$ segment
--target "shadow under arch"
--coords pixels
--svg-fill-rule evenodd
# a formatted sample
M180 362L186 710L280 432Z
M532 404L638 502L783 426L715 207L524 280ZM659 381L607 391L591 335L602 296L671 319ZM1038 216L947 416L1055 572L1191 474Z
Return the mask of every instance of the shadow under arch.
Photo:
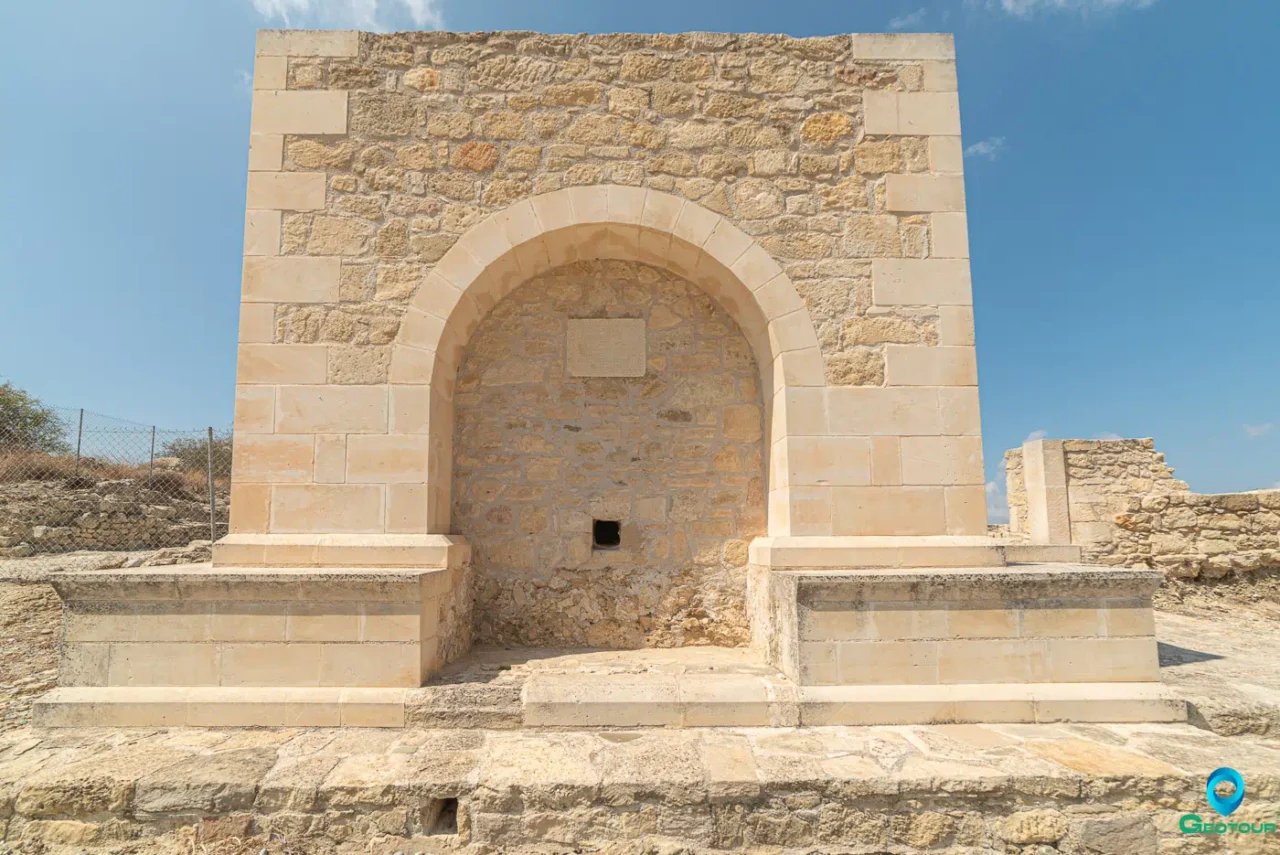
M728 219L689 200L656 190L612 185L571 188L527 198L489 216L462 236L424 279L405 314L392 351L390 382L403 401L428 406L428 532L449 533L449 495L452 476L453 388L464 349L485 315L506 295L534 276L571 262L607 259L641 262L671 271L697 285L716 301L739 326L753 350L760 372L765 412L768 533L773 537L791 533L786 477L789 439L785 402L787 389L825 386L824 366L811 316L789 278L771 255Z

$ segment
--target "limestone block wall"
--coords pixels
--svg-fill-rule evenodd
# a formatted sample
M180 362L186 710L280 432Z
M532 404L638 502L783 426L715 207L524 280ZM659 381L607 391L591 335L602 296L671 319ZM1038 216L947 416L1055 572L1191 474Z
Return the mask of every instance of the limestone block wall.
M1178 478L1149 439L1040 441L1059 445L1064 467L1070 542L1081 546L1086 562L1120 566L1157 568L1181 579L1219 579L1234 575L1246 577L1257 571L1280 569L1280 490L1230 494L1195 494ZM1005 452L1012 535L1028 537L1025 513L1014 512L1029 505L1023 461L1030 442L1023 448Z
M237 398L232 530L234 534L449 532L455 378L464 348L486 313L520 283L563 263L600 258L642 260L679 274L709 293L743 330L758 363L766 420L768 530L777 535L984 534L986 522L954 50L949 36L856 34L814 38L721 34L554 36L530 33L270 32L259 34L250 147Z
M593 260L558 268L524 283L494 308L471 339L457 381L453 525L472 545L479 642L633 647L697 643L745 644L748 634L744 605L748 541L764 532L763 414L758 371L745 337L725 312L699 288L669 272L631 262ZM575 377L566 370L566 329L571 318L624 317L644 320L648 356L642 377ZM620 520L622 539L617 549L593 549L592 519Z

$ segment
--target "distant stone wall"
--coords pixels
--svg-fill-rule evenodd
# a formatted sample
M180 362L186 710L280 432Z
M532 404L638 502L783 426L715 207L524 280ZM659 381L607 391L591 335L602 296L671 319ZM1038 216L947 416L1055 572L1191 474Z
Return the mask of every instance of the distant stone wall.
M193 541L210 539L209 502L174 489L164 490L149 488L144 480L127 479L78 484L73 480L26 481L0 485L0 557L20 558L43 553L60 553L81 550L141 550L186 546ZM225 519L226 492L219 491L218 520Z
M1193 494L1186 482L1174 478L1174 472L1149 439L1064 440L1062 446L1065 465L1071 542L1081 547L1085 562L1118 566L1159 568L1180 579L1216 579L1268 569L1280 569L1280 490L1210 495ZM1023 449L1012 449L1005 454L1011 538L1026 540L1028 499L1023 471Z

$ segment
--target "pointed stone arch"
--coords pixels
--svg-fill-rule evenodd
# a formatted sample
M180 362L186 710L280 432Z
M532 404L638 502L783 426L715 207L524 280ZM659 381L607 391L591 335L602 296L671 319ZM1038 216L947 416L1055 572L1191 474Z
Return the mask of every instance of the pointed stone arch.
M656 190L612 185L571 188L531 197L493 214L472 228L445 254L421 284L403 318L393 350L391 368L393 419L400 410L427 408L428 457L427 468L428 531L432 533L449 532L449 495L452 469L453 387L465 347L485 315L507 294L539 273L576 261L610 259L641 262L672 271L702 288L736 321L752 347L760 372L765 405L769 533L774 536L790 534L791 507L786 480L789 435L785 405L788 389L825 386L824 366L812 318L790 279L771 255L728 219L692 201Z

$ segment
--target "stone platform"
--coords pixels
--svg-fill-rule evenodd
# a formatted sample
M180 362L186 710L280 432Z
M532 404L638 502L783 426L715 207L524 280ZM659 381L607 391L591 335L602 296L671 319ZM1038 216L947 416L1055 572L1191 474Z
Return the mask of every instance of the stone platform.
M1067 852L1099 855L1274 851L1276 835L1194 836L1178 832L1182 814L1216 817L1205 803L1204 776L1226 764L1242 772L1249 792L1232 821L1274 821L1280 809L1280 742L1219 736L1184 725L988 725L579 731L401 730L24 729L0 735L0 836L26 851L241 852L293 853L562 851L659 852L708 850L883 853Z
M451 727L456 728L712 727L981 722L1091 722L1186 721L1186 704L1156 682L1070 683L1018 683L959 685L800 686L764 662L760 653L740 648L697 647L623 651L477 648L421 688L135 687L61 687L36 702L36 722L46 726L72 727L98 725Z

